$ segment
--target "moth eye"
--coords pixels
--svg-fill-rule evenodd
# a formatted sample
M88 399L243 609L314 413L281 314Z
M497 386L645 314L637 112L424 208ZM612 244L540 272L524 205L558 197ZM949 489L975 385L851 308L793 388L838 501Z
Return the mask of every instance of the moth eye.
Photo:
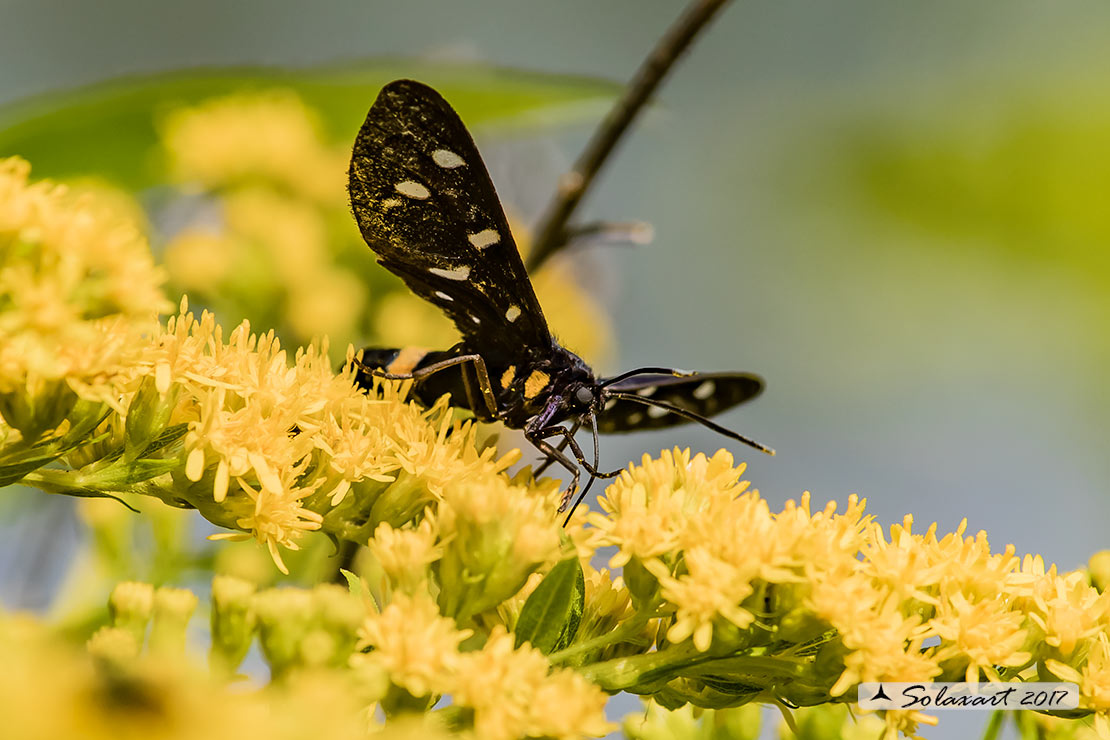
M578 389L575 393L575 397L577 402L582 405L587 405L591 404L594 398L593 392L590 388L583 386Z

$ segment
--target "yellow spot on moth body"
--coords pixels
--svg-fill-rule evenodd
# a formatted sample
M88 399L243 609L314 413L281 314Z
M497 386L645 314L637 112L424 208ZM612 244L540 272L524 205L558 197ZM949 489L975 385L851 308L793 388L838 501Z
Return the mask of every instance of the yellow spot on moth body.
M426 199L430 197L430 192L423 184L410 180L406 180L395 184L395 191L407 197L422 200Z
M410 346L401 349L398 354L385 368L386 372L393 374L404 375L411 374L419 363L428 354L428 350L423 348Z
M533 399L547 386L550 380L550 376L546 373L540 370L534 370L525 382L525 386L524 395L526 399Z
M515 378L515 374L516 370L515 365L510 365L503 374L500 380L502 389L505 390L509 388Z

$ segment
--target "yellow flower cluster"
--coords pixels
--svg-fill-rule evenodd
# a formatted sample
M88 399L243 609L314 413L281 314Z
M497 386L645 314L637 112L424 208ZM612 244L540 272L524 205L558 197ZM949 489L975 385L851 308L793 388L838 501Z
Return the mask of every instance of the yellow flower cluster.
M58 398L67 388L84 398L115 403L109 382L133 359L137 339L154 325L157 313L170 308L161 292L162 272L155 267L146 241L135 224L126 220L113 208L89 194L80 195L49 181L29 183L29 163L19 158L0 159L0 396L4 396L10 423L26 428L15 405L40 406L65 402Z
M216 535L229 538L251 535L266 545L282 570L281 547L296 549L303 532L320 529L350 540L365 541L382 521L402 525L445 497L464 502L467 496L451 492L476 486L484 490L513 489L500 473L519 457L519 451L497 460L494 448L476 449L474 424L456 421L445 400L427 410L403 401L399 386L387 382L368 394L354 386L350 372L335 374L323 350L313 346L296 354L291 365L274 334L254 335L244 322L225 340L211 313L196 319L183 303L182 311L154 336L138 358L131 387L151 377L159 398L172 409L167 423L186 426L184 475L190 483L185 491L171 491L197 508L213 522L244 531L248 535ZM533 510L543 508L538 499L516 495L514 501L527 501Z
M514 647L513 635L500 626L494 628L480 649L460 653L459 646L473 634L471 630L458 630L454 621L443 617L430 597L399 594L381 613L369 616L360 632L362 648L372 648L372 652L357 657L364 670L367 664L383 668L392 682L419 698L432 694L450 694L453 706L472 709L475 736L492 740L509 740L525 737L575 738L604 735L613 728L605 720L604 711L605 693L570 669L552 669L545 655L528 646Z
M315 114L292 92L272 90L264 93L246 93L211 99L196 106L174 109L162 120L162 137L173 177L182 182L196 182L208 187L219 188L259 179L275 182L292 192L323 201L333 199L337 190L341 193L346 164L344 155L323 145L320 124Z
M618 547L610 565L625 565L625 574L642 574L632 582L633 598L667 616L659 654L689 648L721 658L747 655L750 648L772 640L784 645L824 644L815 655L807 681L778 685L784 698L804 705L824 691L831 700L863 681L1004 680L1048 674L1080 684L1083 706L1105 716L1110 706L1110 597L1090 585L1084 573L1057 574L1036 557L1017 558L1011 547L992 553L984 532L965 537L966 522L955 532L938 538L935 524L923 534L912 533L912 519L890 529L890 537L864 513L864 504L852 496L844 513L838 514L834 503L812 513L808 494L776 515L739 477L744 472L723 449L711 457L676 450L629 468L610 486L589 520L601 533L596 544ZM923 716L890 714L887 721L909 731ZM800 660L784 648L785 662Z
M5 657L5 670L0 672L0 710L4 717L3 737L13 740L35 740L45 738L82 738L86 740L151 737L167 740L239 740L243 738L326 737L330 740L365 740L372 728L380 740L404 740L447 736L429 725L416 729L401 722L383 727L366 714L367 698L345 672L326 670L303 671L262 687L229 691L222 680L214 680L183 657L154 653L140 655L134 637L108 627L91 639L87 651L67 643L65 637L25 617L0 615L0 651Z
M364 331L363 320L367 312L368 285L355 269L337 267L337 255L346 250L354 256L350 266L370 269L370 255L360 243L346 208L344 181L347 153L325 142L317 116L292 91L233 94L172 111L161 124L162 143L170 163L171 177L188 189L199 186L211 194L210 206L172 237L166 249L166 264L175 286L208 303L224 320L235 321L248 317L280 330L288 339L304 344L315 336L327 335L341 348Z

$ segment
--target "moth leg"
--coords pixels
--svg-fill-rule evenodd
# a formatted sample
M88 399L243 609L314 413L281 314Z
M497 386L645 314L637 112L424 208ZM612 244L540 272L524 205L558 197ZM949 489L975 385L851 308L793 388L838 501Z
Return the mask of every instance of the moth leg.
M596 467L586 460L584 453L574 438L571 431L560 425L555 425L537 430L533 433L536 439L545 439L556 436L561 436L565 439L560 444L560 450L564 444L568 444L580 465L593 477L604 479L613 478L620 474L620 469L607 473L600 472ZM532 444L536 444L534 439Z
M489 417L497 417L497 406L496 399L485 362L482 356L478 354L468 354L448 358L417 369L410 373L389 373L377 368L362 367L373 375L387 379L406 380L410 379L418 381L445 369L468 362L473 364L479 388L487 410ZM469 380L464 372L463 379L469 395L470 389ZM468 399L471 403L473 408L473 399Z
M541 437L534 436L526 432L526 437L538 450L546 456L549 462L557 462L570 472L573 477L571 484L563 491L559 507L557 512L563 512L573 497L578 487L580 476L580 469L566 455Z
M533 476L537 477L543 473L554 461L551 457L547 457L533 472ZM566 447L569 439L563 438L556 447L556 450L562 452ZM573 435L578 431L581 426L581 421L575 422L570 431L570 434Z

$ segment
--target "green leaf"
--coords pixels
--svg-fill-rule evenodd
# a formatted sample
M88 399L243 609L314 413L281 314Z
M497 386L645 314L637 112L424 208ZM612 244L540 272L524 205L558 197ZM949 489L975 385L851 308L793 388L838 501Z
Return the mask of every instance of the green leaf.
M300 69L245 67L193 70L110 81L59 93L53 93L0 107L0 156L21 155L31 162L37 177L60 178L95 175L136 190L165 182L164 161L158 155L158 121L169 109L236 92L288 89L300 95L320 116L326 136L337 144L349 145L382 85L398 77L412 77L437 87L473 128L485 125L534 126L584 117L598 118L620 88L617 84L587 78L519 71L474 64L437 64L377 59L348 65Z
M346 581L351 595L356 596L361 596L364 592L363 582L359 576L350 570L341 568L340 573Z
M16 483L28 474L52 462L63 455L66 450L52 451L47 454L31 456L14 463L6 464L0 464L0 488Z
M546 655L569 645L576 633L581 619L584 603L584 577L582 569L576 557L560 562L547 574L523 605L515 630L517 648L527 641Z

